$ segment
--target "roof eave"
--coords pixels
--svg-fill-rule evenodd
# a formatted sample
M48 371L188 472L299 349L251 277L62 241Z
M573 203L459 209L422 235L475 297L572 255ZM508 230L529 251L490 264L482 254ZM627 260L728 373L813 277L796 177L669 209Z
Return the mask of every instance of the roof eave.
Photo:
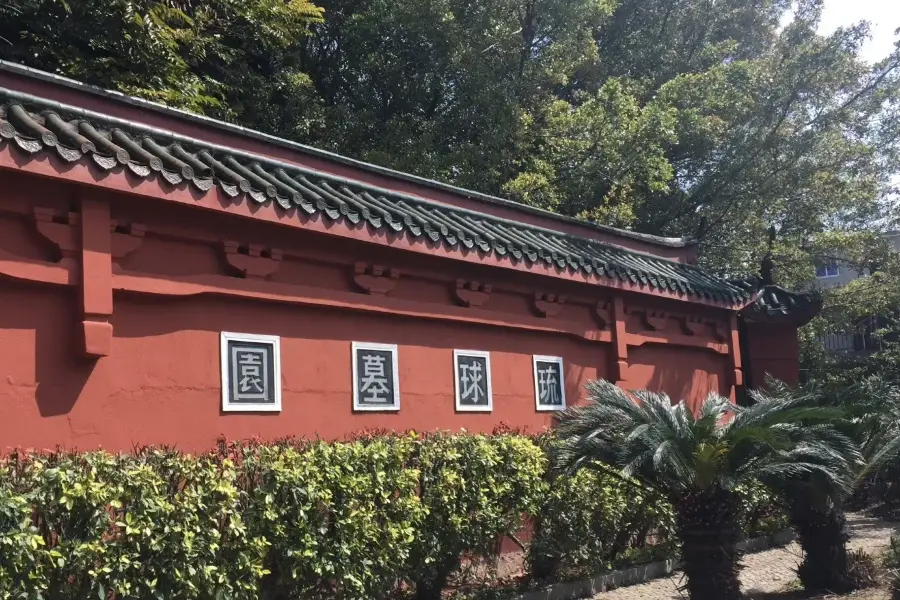
M222 121L199 115L114 91L87 84L65 77L7 61L0 60L0 70L43 81L127 104L205 126L250 138L311 156L332 161L375 174L392 178L486 203L560 222L572 224L605 233L662 247L675 248L692 248L698 244L698 240L691 238L672 238L640 233L588 222L487 194L387 168L302 144Z

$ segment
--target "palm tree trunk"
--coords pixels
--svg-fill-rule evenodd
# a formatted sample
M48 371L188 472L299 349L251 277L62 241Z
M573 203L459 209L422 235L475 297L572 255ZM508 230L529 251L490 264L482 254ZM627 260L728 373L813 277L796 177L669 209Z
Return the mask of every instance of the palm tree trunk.
M798 576L806 591L817 593L822 592L845 593L857 589L857 583L851 573L851 566L846 545L849 537L846 531L846 520L842 509L837 506L817 506L813 499L801 495L789 504L790 517L804 553L804 559L798 569Z
M714 489L682 498L675 502L678 533L682 546L683 569L687 579L685 587L691 600L738 600L742 598L738 576L740 568L740 553L737 548L741 535L738 498L730 491Z

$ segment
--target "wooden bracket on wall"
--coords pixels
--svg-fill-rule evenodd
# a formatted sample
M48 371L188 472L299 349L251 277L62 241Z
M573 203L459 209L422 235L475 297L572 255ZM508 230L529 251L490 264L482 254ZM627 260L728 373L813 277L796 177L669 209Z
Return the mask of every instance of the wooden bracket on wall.
M668 314L664 312L647 309L642 314L641 321L645 328L651 331L661 331L665 329L668 324Z
M378 265L361 262L357 262L354 266L354 273L353 280L355 285L360 289L366 293L374 295L385 295L392 291L396 287L399 276L399 270L392 268L388 268Z
M461 279L457 279L454 290L454 294L457 302L463 306L470 307L481 307L489 300L492 289L491 284L484 284L474 281Z
M112 243L111 250L113 259L120 260L136 250L142 245L146 231L146 226L136 223L127 223L123 221L112 221L110 229L112 236Z
M265 248L257 244L242 245L234 241L225 241L223 245L225 259L228 265L238 272L243 277L253 279L265 279L275 273L279 268L283 255L282 251L272 248Z
M54 245L58 253L55 263L67 259L76 260L80 248L80 228L81 216L75 212L57 212L52 209L43 207L33 207L37 232Z
M38 232L55 246L58 252L57 263L62 259L76 259L81 249L81 214L74 212L59 212L43 207L34 207L34 213L36 228ZM147 228L141 224L110 220L111 252L113 259L119 260L136 250L142 244Z
M608 329L614 321L612 305L609 301L604 300L596 302L593 313L601 329Z
M729 342L729 337L728 326L722 322L717 321L710 323L713 331L713 335L715 339L721 342Z
M543 317L553 317L558 315L561 311L566 298L560 295L535 292L533 300L533 305L538 314Z
M681 330L685 335L694 336L701 332L704 324L702 318L694 315L683 315L678 320Z
M614 381L617 385L622 383L627 379L628 365L627 333L626 328L626 318L623 300L619 297L613 298L612 313L613 320L612 325L613 344L615 355L612 372Z
M108 356L111 350L113 335L113 326L108 322L113 312L112 273L112 233L109 204L106 200L91 198L84 192L80 202L81 210L80 229L81 249L80 297L82 313L81 328L82 351L84 355L93 358Z

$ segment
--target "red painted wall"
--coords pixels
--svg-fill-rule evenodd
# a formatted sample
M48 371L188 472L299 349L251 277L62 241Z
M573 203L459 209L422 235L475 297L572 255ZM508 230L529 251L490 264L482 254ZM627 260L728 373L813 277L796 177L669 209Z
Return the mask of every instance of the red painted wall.
M537 430L551 422L548 414L535 412L531 353L559 354L565 358L566 396L577 398L585 380L605 376L608 357L606 349L558 336L537 337L487 328L427 323L332 310L305 309L240 301L197 299L159 302L118 298L113 323L116 332L110 356L92 362L74 356L71 299L64 293L4 285L0 290L0 303L7 308L0 317L0 360L4 372L0 392L0 439L4 446L70 446L127 449L136 443L170 444L194 451L211 447L219 434L229 438L297 436L339 437L357 429L373 427L426 430L442 428L490 432L500 421ZM221 414L219 332L223 330L281 335L283 411L279 414ZM353 413L351 409L351 343L352 339L399 344L401 407L399 413ZM454 412L452 348L490 350L494 405L493 414Z
M550 414L535 412L531 354L547 354L564 356L567 398L580 399L585 381L608 376L609 347L554 335L535 335L467 325L448 325L335 310L288 307L276 304L197 298L169 301L117 296L113 323L115 335L110 356L93 361L75 356L74 303L67 292L4 282L0 290L0 353L0 439L3 446L50 447L58 445L124 450L138 443L171 444L191 451L209 448L220 434L229 438L297 436L339 437L355 430L371 427L426 430L439 428L489 431L501 421L535 430L551 424ZM219 332L223 330L281 335L283 410L280 414L221 414ZM626 385L666 391L674 398L700 399L711 390L721 391L725 358L704 351L650 346L637 349ZM356 340L399 344L401 407L399 413L353 413L351 409L350 341ZM495 411L489 414L454 412L452 356L453 348L490 350Z
M695 410L710 393L726 393L727 387L726 370L727 364L723 357L701 350L689 348L676 349L666 346L643 346L630 350L628 375L622 386L631 389L646 389L666 392L674 402L686 400L690 409Z
M468 262L261 222L252 218L76 186L11 171L0 171L0 344L0 448L57 446L127 450L138 444L167 444L193 451L208 449L220 434L230 438L300 436L338 437L362 428L490 430L502 422L534 431L551 424L551 415L535 410L531 355L562 355L569 403L579 400L584 382L601 376L630 387L647 387L694 404L711 390L731 393L728 310ZM275 414L221 413L219 332L281 335L283 411ZM352 413L350 342L398 343L401 403L400 413ZM458 413L454 411L452 349L490 350L494 407L493 413ZM279 248L284 254L275 273L266 278L240 278L223 254L225 240ZM354 281L354 265L358 260L398 269L401 275L387 296L365 294ZM481 307L463 307L454 296L455 282L461 278L492 284L489 300ZM144 233L130 253L109 257L122 247L109 241L110 218L120 225L140 224ZM557 312L541 317L533 302L536 293L567 298ZM610 307L614 293L622 300L625 349L618 345ZM63 222L40 228L34 208L50 209ZM614 369L626 349L628 368L620 374ZM84 356L87 343L95 344L95 358Z
M752 381L747 383L752 387L762 387L765 381L766 373L788 384L796 384L799 379L799 342L796 328L788 325L781 325L761 323L747 323L747 345L748 361L751 367L751 373Z

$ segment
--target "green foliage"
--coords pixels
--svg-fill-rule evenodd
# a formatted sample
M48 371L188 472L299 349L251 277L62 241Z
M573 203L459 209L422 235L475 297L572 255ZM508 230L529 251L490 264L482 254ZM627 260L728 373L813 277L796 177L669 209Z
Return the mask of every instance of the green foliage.
M529 548L529 563L533 576L539 579L568 579L600 573L624 566L655 560L673 555L674 512L668 503L637 483L607 471L584 469L572 475L560 475L554 479L541 509L533 541Z
M514 536L533 523L539 524L530 548L532 566L541 556L554 562L553 578L593 573L672 555L673 507L645 487L608 471L583 471L572 476L551 476L545 445L553 440L505 433L490 435L440 434L366 434L345 442L287 441L270 444L222 444L217 452L195 457L164 449L142 449L131 455L99 453L16 453L0 458L0 598L64 600L79 598L279 599L292 598L358 600L389 597L405 588L420 598L435 598L452 586L468 582L468 589L484 589L483 583L467 579L470 570L489 570L504 537ZM767 515L767 498L758 490L748 491L747 515Z
M85 0L71 3L60 0L20 0L0 8L0 35L9 42L0 47L2 58L21 62L83 81L192 111L228 119L259 107L251 104L254 100L272 105L293 94L309 97L309 80L291 61L291 50L307 35L310 24L321 21L322 11L307 0L213 0L195 1L119 0Z
M412 577L415 582L417 598L438 600L451 575L458 570L463 558L476 559L496 554L501 536L519 531L523 525L523 517L536 515L547 489L544 479L548 464L545 454L534 442L522 436L503 434L491 436L433 434L423 443L418 459L421 471L421 500L426 510L426 516L413 545Z
M340 598L360 600L385 596L406 568L413 542L422 528L426 512L417 492L421 474L413 459L420 443L411 437L383 437L367 441L240 447L231 450L241 457L243 512L252 535L266 541L265 569L269 572L259 585L265 598Z
M109 1L18 0L0 5L0 56L360 158L568 214L658 234L701 234L703 265L730 275L756 271L770 224L779 227L777 254L785 258L782 282L810 281L814 262L843 235L852 254L868 245L859 235L891 210L885 199L898 156L900 49L878 64L866 64L859 56L869 26L855 23L820 36L821 0L796 4L783 0L709 2L702 0L501 0L487 3L468 0L321 0L316 6L306 0Z
M744 533L746 537L753 537L772 534L785 530L790 526L790 521L782 502L770 489L758 482L751 482L741 486L737 489L741 502L741 509Z
M4 499L2 546L11 553L5 554L0 589L5 597L71 599L92 597L209 598L218 595L231 598L255 598L255 582L262 573L262 540L250 538L241 520L236 483L237 472L230 462L188 456L161 450L146 450L131 456L111 456L103 453L31 455L18 454L5 458L0 469L0 498Z
M732 492L737 486L758 481L769 483L815 473L838 486L848 487L852 477L852 461L860 458L851 441L834 430L833 426L843 414L835 408L810 406L803 398L767 397L757 395L755 404L745 409L721 397L711 393L695 415L682 401L674 405L666 395L643 390L627 392L607 381L597 380L588 384L590 404L570 408L561 414L558 434L562 442L555 450L555 462L560 468L573 470L596 463L606 464L639 481L676 503L692 494L718 488ZM835 453L836 446L847 453Z
M747 486L760 482L772 487L813 476L822 478L835 488L849 489L854 463L860 456L852 442L832 427L841 416L840 411L811 405L802 399L757 397L754 405L743 409L714 394L710 395L695 414L683 402L673 405L667 396L643 390L625 391L602 379L588 384L590 404L570 408L561 414L557 432L561 443L550 448L557 466L569 473L601 463L668 499L674 508L688 590L694 600L740 599L738 543L747 511L741 500Z
M892 536L889 548L885 554L883 559L884 565L888 572L889 583L892 594L892 600L896 600L900 599L900 537Z

